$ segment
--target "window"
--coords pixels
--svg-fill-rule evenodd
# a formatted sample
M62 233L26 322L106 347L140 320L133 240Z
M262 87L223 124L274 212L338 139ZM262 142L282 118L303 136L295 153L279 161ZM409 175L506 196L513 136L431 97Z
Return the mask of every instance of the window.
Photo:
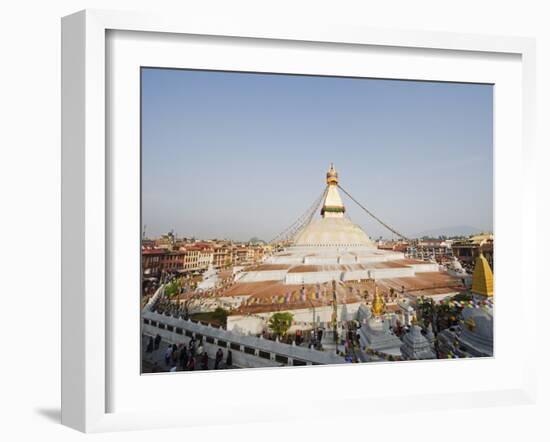
M182 333L183 335L183 330L181 328L177 327L176 326L175 332L176 330L176 333L181 335Z
M275 358L276 361L280 363L287 364L288 364L288 357L281 355L276 355Z
M240 345L236 343L231 343L230 346L231 349L240 351Z
M298 359L294 359L293 362L293 366L304 366L308 364L304 361Z
M218 341L217 345L221 347L225 348L227 347L227 343L226 342L222 340L218 340Z
M244 347L244 352L248 354L254 355L255 353L255 352L254 348L248 347Z
M206 337L206 339L205 339L207 343L213 344L214 343L214 339L211 337Z

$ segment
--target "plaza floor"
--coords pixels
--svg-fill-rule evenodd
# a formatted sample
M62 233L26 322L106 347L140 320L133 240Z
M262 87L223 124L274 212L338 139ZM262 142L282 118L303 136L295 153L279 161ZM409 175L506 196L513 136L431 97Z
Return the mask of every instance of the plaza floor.
M142 335L142 373L163 372L169 372L173 366L177 367L175 371L179 372L182 371L187 371L175 363L166 364L165 357L166 350L169 344L162 340L158 349L148 353L146 351L149 336L145 335ZM208 370L214 370L215 362L213 354L209 355L208 364ZM230 369L239 368L234 366L226 367L225 362L227 355L224 351L224 357L219 369L232 368ZM201 371L199 362L196 356L196 366L195 371Z

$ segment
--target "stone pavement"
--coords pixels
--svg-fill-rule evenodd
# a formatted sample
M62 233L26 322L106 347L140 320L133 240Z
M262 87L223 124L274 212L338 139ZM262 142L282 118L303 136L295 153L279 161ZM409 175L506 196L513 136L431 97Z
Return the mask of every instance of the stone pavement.
M154 350L150 353L146 353L147 344L149 339L149 335L142 335L142 373L152 373L154 367L156 372L168 372L175 364L171 363L166 366L164 355L169 344L165 341L161 341L158 349ZM209 354L208 369L210 370L214 370L215 360L215 354ZM226 368L225 363L228 351L224 350L224 356L220 365L220 369L227 368L238 368L233 366ZM199 362L196 357L195 371L201 371ZM176 371L187 371L178 366Z

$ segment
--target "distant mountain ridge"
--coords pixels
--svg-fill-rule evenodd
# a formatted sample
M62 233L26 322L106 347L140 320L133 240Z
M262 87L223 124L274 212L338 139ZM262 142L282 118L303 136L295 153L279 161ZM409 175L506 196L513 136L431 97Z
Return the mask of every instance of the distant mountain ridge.
M461 225L457 226L453 226L433 229L420 232L416 234L417 239L425 236L428 237L437 238L440 236L445 236L449 237L454 236L468 236L482 233L487 231L470 225Z

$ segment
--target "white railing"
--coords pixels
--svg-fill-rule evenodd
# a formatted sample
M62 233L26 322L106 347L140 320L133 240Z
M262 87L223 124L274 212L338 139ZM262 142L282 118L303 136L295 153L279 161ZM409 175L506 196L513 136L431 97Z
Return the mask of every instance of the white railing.
M222 329L192 321L144 310L142 314L142 332L152 336L158 334L167 341L173 343L187 343L194 336L202 336L205 349L209 354L213 354L219 348L231 349L235 365L245 367L293 365L320 365L345 363L345 359L333 353L321 351L264 339L260 337L243 335Z
M152 308L156 302L164 293L165 286L163 283L157 290L144 307L142 312L147 312L151 311Z

